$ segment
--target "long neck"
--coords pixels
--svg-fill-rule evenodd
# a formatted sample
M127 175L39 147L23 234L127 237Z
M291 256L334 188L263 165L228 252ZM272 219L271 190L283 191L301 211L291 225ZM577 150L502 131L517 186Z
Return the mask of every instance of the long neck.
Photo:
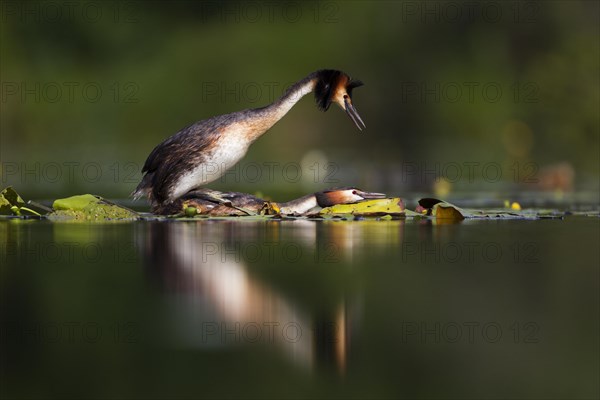
M277 100L270 105L260 109L252 110L256 112L255 129L252 140L256 139L268 130L277 122L303 97L313 91L316 83L316 75L313 73L294 84Z

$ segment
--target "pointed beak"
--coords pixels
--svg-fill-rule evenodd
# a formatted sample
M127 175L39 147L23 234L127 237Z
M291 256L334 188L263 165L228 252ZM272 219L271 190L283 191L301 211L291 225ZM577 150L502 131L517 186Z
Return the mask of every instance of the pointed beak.
M362 131L362 129L366 128L365 124L354 107L348 100L347 97L344 101L345 110L348 115L352 120L358 128L358 129Z
M365 192L356 188L341 188L339 189L333 189L315 193L318 205L322 207L327 207L339 204L350 204L370 199L376 199L387 198L386 194L370 192Z
M354 189L352 193L363 198L364 199L379 199L386 198L387 195L383 193L369 192L365 192L358 189Z

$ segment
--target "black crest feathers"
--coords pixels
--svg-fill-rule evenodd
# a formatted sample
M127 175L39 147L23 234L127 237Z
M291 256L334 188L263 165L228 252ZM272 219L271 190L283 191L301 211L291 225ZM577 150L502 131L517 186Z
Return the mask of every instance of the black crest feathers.
M344 75L342 71L334 70L321 70L317 72L318 79L315 88L314 93L318 108L323 111L327 111L331 104L332 99L340 79Z
M360 80L353 81L348 75L341 71L337 70L320 70L316 72L317 78L317 82L314 91L315 98L318 108L323 111L327 111L330 106L336 91L340 89L340 85L344 85L347 93L351 98L352 94L352 90L355 88L364 85Z

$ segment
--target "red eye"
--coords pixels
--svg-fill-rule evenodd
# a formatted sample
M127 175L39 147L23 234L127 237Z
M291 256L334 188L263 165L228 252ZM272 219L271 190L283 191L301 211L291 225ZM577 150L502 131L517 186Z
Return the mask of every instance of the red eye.
M349 98L348 97L348 95L346 94L342 97L345 99Z

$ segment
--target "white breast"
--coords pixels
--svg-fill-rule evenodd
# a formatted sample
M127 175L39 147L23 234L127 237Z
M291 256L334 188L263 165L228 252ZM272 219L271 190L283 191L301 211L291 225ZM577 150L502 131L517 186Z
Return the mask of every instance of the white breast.
M170 194L171 199L175 199L183 195L193 189L214 181L223 176L227 170L235 165L246 153L250 144L245 133L246 128L241 125L236 125L223 132L222 136L212 149L211 153L207 154L206 161L180 177L174 186Z

